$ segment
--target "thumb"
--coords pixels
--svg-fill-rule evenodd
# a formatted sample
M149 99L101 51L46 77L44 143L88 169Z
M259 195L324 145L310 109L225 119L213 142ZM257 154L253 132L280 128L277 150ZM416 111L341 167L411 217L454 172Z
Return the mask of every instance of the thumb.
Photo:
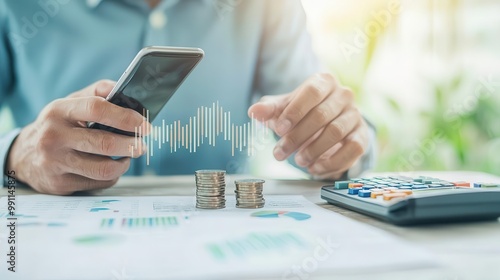
M101 80L99 81L94 83L81 90L78 91L70 95L69 97L73 98L78 97L82 97L97 96L101 97L106 98L113 88L115 86L116 82L111 80Z
M288 102L288 94L281 95L271 96L270 95L262 97L260 101L254 104L249 108L248 113L249 117L255 119L259 121L267 121L279 116L286 106Z
M109 80L103 80L94 84L95 86L94 95L106 98L112 90L116 84L116 82Z

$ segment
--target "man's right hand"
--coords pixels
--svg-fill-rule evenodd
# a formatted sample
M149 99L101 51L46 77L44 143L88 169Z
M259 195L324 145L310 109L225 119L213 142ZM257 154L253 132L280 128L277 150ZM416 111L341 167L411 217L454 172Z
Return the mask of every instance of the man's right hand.
M142 131L146 131L149 125L142 115L133 110L120 107L105 100L115 83L111 81L99 81L67 97L53 101L44 108L36 120L28 126L24 127L12 146L8 155L7 168L15 171L18 180L29 185L37 191L43 193L62 195L67 195L79 191L107 188L115 184L121 175L127 171L130 165L131 147L135 142L135 138L100 130L86 128L86 122L95 122L126 131L134 132L135 128L142 126ZM133 152L135 158L144 153L138 150ZM114 161L110 156L125 157Z

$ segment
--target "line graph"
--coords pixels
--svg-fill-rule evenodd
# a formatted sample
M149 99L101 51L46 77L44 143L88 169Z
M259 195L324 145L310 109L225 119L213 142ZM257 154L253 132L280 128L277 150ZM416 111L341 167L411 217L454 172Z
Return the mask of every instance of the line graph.
M249 121L242 124L235 124L231 118L231 112L224 109L218 101L209 106L204 106L198 107L194 116L189 117L189 120L183 123L179 120L168 123L163 119L160 125L151 125L143 134L142 127L135 127L134 135L135 139L133 144L129 148L132 157L139 151L146 149L146 162L149 166L150 159L155 153L155 149L161 150L166 148L171 154L183 149L188 151L195 154L202 145L215 146L220 141L231 143L231 155L235 156L235 151L246 152L247 156L255 156L255 139L262 137L266 137L269 133L268 122L260 122L255 120L252 115ZM149 114L149 110L145 110L143 113L148 123L150 122Z

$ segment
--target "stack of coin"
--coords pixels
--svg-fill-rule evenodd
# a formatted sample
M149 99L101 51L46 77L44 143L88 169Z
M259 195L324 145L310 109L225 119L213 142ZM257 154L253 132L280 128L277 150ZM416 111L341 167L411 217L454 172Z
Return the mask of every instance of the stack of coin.
M225 208L225 175L226 171L222 170L199 170L195 172L196 182L196 207L204 209L220 209Z
M245 179L241 180L235 180L236 190L235 189L236 197L236 207L241 208L262 208L265 203L262 192L263 190L263 185L265 181L260 179Z

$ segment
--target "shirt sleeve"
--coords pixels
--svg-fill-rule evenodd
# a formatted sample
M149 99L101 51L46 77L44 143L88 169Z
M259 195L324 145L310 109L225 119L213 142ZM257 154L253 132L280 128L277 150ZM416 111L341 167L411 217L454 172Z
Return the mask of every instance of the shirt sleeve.
M266 15L255 83L255 93L252 101L257 101L262 95L281 94L290 92L315 73L326 71L325 67L320 63L313 50L310 36L307 30L306 17L300 0L275 0L266 2ZM369 146L365 153L350 170L343 175L343 179L349 176L356 176L373 167L374 162L376 141L375 132L375 127L367 120L369 126L370 142ZM293 166L307 173L307 169L295 165L294 154L287 159Z
M4 1L0 1L0 108L5 104L5 100L13 85L13 76L11 50L8 40L8 33L7 10ZM6 175L6 159L11 145L19 133L20 129L16 129L5 134L0 134L0 169L3 178L0 183L5 185Z

